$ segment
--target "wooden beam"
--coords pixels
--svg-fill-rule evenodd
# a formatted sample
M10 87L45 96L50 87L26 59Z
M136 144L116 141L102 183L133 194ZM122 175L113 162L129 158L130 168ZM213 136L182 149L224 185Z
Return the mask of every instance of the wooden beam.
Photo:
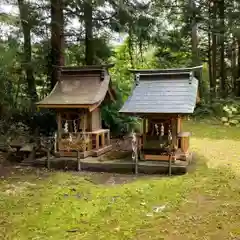
M204 65L199 65L199 66L183 68L177 68L173 69L175 68L167 69L129 69L130 72L135 73L164 73L181 72L189 72L202 70L203 66Z
M99 101L99 102L95 104L90 107L89 108L90 113L91 112L97 108L97 107L101 105L102 101Z
M109 95L110 99L112 102L116 102L113 94L111 89L109 87L107 92Z
M94 104L92 105L76 104L37 104L37 107L42 108L46 108L50 109L50 108L55 109L64 108L62 109L73 108L84 108L88 109L92 108Z
M169 161L169 157L172 161L172 157L168 155L157 155L145 154L144 156L144 160L156 160Z
M164 119L175 117L177 117L180 113L122 113L122 114L131 116L135 116L141 118L157 118L155 119L159 118ZM182 116L183 115L189 115L189 113L181 113Z
M107 69L114 67L114 64L106 64L104 65L92 65L76 66L61 66L61 70L64 72L65 71L84 71L88 70L93 71Z

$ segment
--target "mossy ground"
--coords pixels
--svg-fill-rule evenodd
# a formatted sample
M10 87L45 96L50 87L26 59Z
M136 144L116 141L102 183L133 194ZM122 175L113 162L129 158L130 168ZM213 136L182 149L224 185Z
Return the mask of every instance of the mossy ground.
M206 122L189 122L185 123L185 130L192 131L191 148L195 152L196 164L196 169L183 176L140 176L136 179L132 176L117 175L64 172L50 172L43 170L18 169L13 172L10 177L5 177L0 180L0 239L8 240L43 239L54 239L58 240L65 239L107 239L111 240L120 239L195 239L240 239L240 128L230 128ZM111 184L120 179L125 179L127 183ZM107 181L100 181L106 177Z

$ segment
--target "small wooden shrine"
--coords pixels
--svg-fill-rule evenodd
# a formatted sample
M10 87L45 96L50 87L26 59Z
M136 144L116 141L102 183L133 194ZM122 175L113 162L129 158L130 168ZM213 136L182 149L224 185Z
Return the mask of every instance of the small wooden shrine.
M88 156L98 156L111 150L110 137L109 129L103 129L101 115L100 107L104 100L114 100L114 92L111 86L111 81L108 69L114 65L103 65L99 66L69 67L62 67L60 80L56 84L52 91L46 98L36 104L40 108L55 109L57 116L57 125L58 127L56 139L55 150L61 156L76 156L78 151L80 153L80 157L84 158Z
M135 75L135 87L132 93L120 111L122 113L138 116L142 119L142 131L138 136L138 160L145 160L174 161L186 161L190 159L189 142L190 133L183 130L182 123L182 119L187 115L193 113L198 97L198 80L194 75L195 71L199 70L203 67L175 69L149 70L131 70Z

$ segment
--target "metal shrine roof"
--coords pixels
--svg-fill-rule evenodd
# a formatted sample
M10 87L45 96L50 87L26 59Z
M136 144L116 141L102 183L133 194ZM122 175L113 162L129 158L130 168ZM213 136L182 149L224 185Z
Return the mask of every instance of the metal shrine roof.
M136 114L147 113L174 113L179 114L181 113L186 114L193 113L196 103L198 88L198 80L194 76L194 71L199 70L201 66L193 68L171 69L149 70L130 70L135 73L136 81L136 85L131 95L120 110L121 113L132 113Z

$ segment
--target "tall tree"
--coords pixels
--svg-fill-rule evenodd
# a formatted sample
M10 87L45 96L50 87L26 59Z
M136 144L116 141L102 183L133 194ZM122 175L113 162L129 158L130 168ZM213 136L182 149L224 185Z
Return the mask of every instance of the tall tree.
M225 59L225 2L224 0L220 0L219 3L219 7L220 31L220 69L220 77L221 81L220 83L221 89L221 93L223 97L226 97L227 92L226 91L226 77L225 72L226 74Z
M83 8L84 10L84 16L85 34L85 61L86 65L93 65L94 63L94 51L93 46L94 48L93 41L93 5L92 0L84 0Z
M210 18L211 20L211 9L212 11L211 5L211 1L209 1L208 6L208 16L209 20L208 21L208 50L207 48L208 56L208 66L209 74L210 92L210 98L211 100L214 96L215 98L215 93L216 85L214 81L213 82L213 77L212 60L212 41L211 30L212 28L211 23L212 25Z
M216 31L217 25L216 21L217 19L217 4L215 0L213 0L212 6L213 16L213 20L212 37L212 48L211 46L212 54L212 89L215 96L216 91L217 73L217 29ZM211 89L211 86L210 87Z
M64 52L63 54L64 48L64 19L63 10L64 6L63 4L63 0L51 0L51 49L49 59L50 60L49 65L49 75L51 82L51 87L53 88L58 80L59 80L60 74L60 67L64 65Z
M29 9L29 5L23 0L18 0L18 5L20 16L21 23L24 39L24 54L23 68L25 72L28 88L28 92L31 99L32 103L36 103L38 96L37 98L36 86L32 62L32 53L31 36L32 22L30 21L34 20L31 17L31 10Z

